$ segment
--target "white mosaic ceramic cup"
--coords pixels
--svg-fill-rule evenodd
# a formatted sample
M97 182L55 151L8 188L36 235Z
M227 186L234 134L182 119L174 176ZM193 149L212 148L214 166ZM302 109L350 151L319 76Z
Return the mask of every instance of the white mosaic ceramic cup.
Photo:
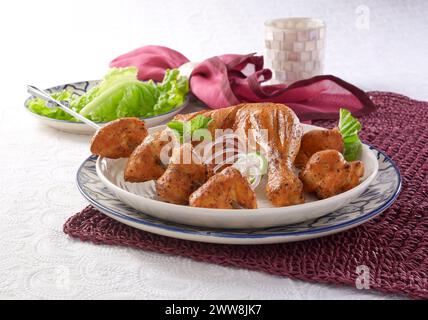
M323 73L324 48L325 32L325 23L321 20L309 18L286 18L272 20L265 22L265 67L271 69L273 73L271 84L283 83L290 84L296 81L309 78Z

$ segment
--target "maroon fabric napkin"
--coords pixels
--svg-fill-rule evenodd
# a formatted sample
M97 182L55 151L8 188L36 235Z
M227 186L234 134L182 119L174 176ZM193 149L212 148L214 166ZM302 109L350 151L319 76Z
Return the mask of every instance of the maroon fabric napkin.
M263 85L263 82L270 80L272 76L271 70L263 68L263 57L252 54L245 55L227 54L210 58L198 64L194 69L190 78L190 88L193 94L208 106L212 108L220 108L244 102L274 102L286 104L292 108L302 121L320 119L337 119L339 108L344 107L351 111L354 115L359 116L374 111L375 107L364 91L341 79L331 75L323 75L296 82L289 86L284 84L276 85ZM110 67L119 67L136 66L139 70L139 80L153 79L161 82L166 69L177 68L189 61L185 56L178 52L169 48L160 46L145 46L125 54L115 59L110 63Z
M415 101L397 94L374 92L369 94L378 107L376 112L359 118L363 125L362 138L391 156L400 169L403 179L402 191L395 203L386 211L372 220L356 228L326 237L293 243L249 246L208 244L175 239L152 234L126 226L106 216L90 206L70 218L64 225L64 232L75 238L100 244L119 245L187 257L200 261L223 265L250 269L307 281L356 287L356 266L365 265L370 268L370 289L378 290L385 293L402 294L415 298L428 299L428 102ZM316 125L331 127L335 125L336 121L331 120L315 121Z

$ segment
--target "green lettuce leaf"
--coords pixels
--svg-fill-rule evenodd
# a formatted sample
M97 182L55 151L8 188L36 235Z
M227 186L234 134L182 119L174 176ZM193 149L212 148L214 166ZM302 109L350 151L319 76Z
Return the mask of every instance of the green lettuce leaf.
M196 130L203 129L207 129L209 125L213 120L212 118L201 115L194 116L194 118L187 122L175 120L171 121L166 125L173 130L180 142L183 143L184 134L189 134L191 138L193 134Z
M168 69L162 82L156 85L153 81L142 82L137 79L138 70L134 67L128 67L126 68L112 68L99 84L90 89L87 93L81 96L67 96L67 99L63 97L59 100L67 100L71 109L96 122L108 122L123 117L149 117L166 113L185 102L189 89L187 77L180 77L178 69L169 70ZM30 100L29 106L30 110L41 115L57 119L78 121L59 109L52 109L48 108L43 100L39 99Z
M123 117L147 117L147 115L151 113L156 102L158 93L154 84L149 82L141 82L137 80L123 80L117 82L90 101L79 113L92 120L98 122L106 122Z
M85 107L79 112L84 116L89 118L94 121L103 122L110 121L122 117L149 117L169 112L174 108L184 103L188 92L188 80L184 77L180 77L178 69L167 70L163 81L159 84L155 84L153 81L143 82L137 80L137 68L130 67L122 69L113 69L106 77L104 81L100 84L99 89L95 88L94 92L89 92Z
M40 115L60 120L66 120L75 122L79 121L72 116L60 109L55 107L52 108L48 107L46 101L39 98L34 98L28 101L28 108L33 112ZM72 92L65 90L62 91L50 94L55 99L59 101L69 101L72 97Z
M359 121L353 117L350 111L340 108L339 129L343 138L344 146L344 158L348 161L353 161L358 159L361 153L362 149L362 144L359 138L358 134L362 127Z
M177 106L181 105L185 102L187 94L189 90L188 79L187 77L181 77L178 69L173 69L171 70L167 70L162 83L158 84L157 88L159 92L159 96L157 101L153 109L153 115L165 113L170 111Z
M119 82L130 80L137 80L138 69L135 67L127 67L125 68L114 68L110 69L108 73L104 77L102 81L98 85L93 87L85 94L74 100L70 102L70 107L76 111L79 112L87 105L91 102L97 97Z

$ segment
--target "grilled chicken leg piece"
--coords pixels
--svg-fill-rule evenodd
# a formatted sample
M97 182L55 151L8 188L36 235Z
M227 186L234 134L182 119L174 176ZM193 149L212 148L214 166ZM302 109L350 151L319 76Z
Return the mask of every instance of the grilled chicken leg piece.
M144 121L134 117L122 118L110 122L98 130L92 139L90 149L92 153L103 157L115 159L129 157L136 147L141 144L147 135L147 131L145 127Z
M189 196L204 183L207 181L207 169L205 165L197 161L192 153L192 144L183 144L173 149L171 160L166 170L156 183L156 188L159 198L164 201L172 203L185 205L189 203Z
M235 209L240 208L253 209L257 208L256 196L254 192L251 188L246 178L242 176L239 170L233 167L229 167L213 176L204 184L198 189L192 193L189 199L190 206L195 207L226 209Z
M360 183L360 179L364 174L364 164L360 161L347 162L341 153L336 150L324 150L316 153L310 158L300 176L304 184L305 190L309 192L316 192L318 198L322 199L327 198L346 191L356 186Z
M303 130L297 117L293 111L283 104L263 103L249 104L239 109L236 114L234 129L243 129L249 138L255 141L266 153L268 157L268 180L266 190L267 196L274 206L285 206L303 203L303 185L293 170L293 163L300 147L301 138L303 134Z
M234 123L236 114L239 109L245 106L245 104L240 104L233 106L229 107L220 109L206 111L202 111L186 114L179 114L174 117L174 120L183 121L189 121L195 117L199 115L203 115L203 116L212 118L212 121L209 127L209 130L222 129L228 129L232 128ZM212 131L212 135L216 132Z

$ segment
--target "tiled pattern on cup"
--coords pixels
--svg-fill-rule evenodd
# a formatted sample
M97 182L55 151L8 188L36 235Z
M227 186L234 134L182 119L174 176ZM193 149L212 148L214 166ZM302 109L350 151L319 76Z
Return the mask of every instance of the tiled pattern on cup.
M265 53L266 67L272 69L273 73L273 82L278 83L289 83L314 76L322 73L323 65L324 40L325 28L305 29L301 30L297 29L287 29L283 30L275 28L266 27L265 47L266 45Z

